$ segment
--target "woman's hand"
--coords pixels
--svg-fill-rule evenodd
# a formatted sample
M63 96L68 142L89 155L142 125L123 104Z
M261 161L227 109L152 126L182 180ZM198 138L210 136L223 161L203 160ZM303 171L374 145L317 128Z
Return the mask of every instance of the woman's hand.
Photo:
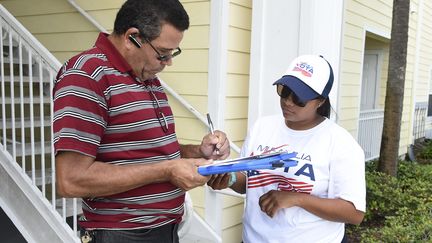
M212 175L210 179L207 183L208 186L215 190L219 190L227 188L229 183L230 177L230 173L226 173L222 174L218 174Z
M282 191L272 190L262 195L259 200L259 205L262 211L268 215L269 217L273 217L279 209L292 207L293 206L297 206L298 200L302 193L286 191Z

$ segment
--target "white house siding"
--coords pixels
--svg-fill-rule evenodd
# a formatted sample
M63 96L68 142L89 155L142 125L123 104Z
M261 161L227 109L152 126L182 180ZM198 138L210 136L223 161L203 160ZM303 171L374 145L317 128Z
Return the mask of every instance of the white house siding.
M36 1L22 0L1 0L0 3L14 15L32 34L58 58L60 62L63 62L75 54L92 46L98 33L97 28L84 18L65 0L40 0ZM86 10L107 29L112 29L113 21L116 12L123 1L119 0L106 1L100 0L88 1L82 0L78 0L77 3Z

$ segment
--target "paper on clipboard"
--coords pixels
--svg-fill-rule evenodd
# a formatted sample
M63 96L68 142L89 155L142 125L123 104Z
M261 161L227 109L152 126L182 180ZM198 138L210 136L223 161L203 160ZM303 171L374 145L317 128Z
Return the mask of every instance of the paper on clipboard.
M279 152L277 153L272 153L252 156L226 160L218 161L210 165L206 165L198 167L198 172L202 175L220 174L225 173L231 172L252 170L261 169L273 169L283 167L289 167L297 165L298 162L295 159L297 153L295 152L290 153L286 152Z

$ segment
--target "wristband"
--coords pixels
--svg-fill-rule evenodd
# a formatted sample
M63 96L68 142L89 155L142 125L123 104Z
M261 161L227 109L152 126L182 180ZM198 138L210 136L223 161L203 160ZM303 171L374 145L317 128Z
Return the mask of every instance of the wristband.
M236 172L230 172L230 177L228 185L228 187L230 187L235 183L237 179Z

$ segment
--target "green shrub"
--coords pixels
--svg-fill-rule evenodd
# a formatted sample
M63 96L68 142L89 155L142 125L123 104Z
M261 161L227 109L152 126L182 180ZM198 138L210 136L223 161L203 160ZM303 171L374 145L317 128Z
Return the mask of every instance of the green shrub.
M347 225L347 235L351 242L432 242L432 164L419 164L411 162L400 161L398 167L398 178L392 177L376 171L376 162L369 162L367 165L366 177L367 187L367 210L365 218L360 226Z
M425 142L420 145L421 146L421 150L418 154L417 157L421 159L432 160L432 140L426 140Z

